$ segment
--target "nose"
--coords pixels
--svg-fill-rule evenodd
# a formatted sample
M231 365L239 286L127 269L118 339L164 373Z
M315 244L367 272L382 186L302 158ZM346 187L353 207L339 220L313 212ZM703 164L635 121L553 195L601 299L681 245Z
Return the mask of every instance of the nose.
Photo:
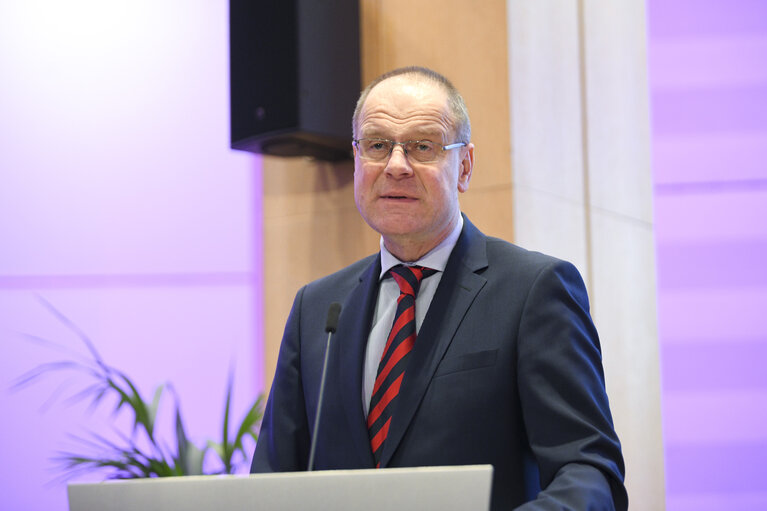
M402 145L395 145L389 157L385 170L387 174L395 178L409 177L413 172L413 170Z

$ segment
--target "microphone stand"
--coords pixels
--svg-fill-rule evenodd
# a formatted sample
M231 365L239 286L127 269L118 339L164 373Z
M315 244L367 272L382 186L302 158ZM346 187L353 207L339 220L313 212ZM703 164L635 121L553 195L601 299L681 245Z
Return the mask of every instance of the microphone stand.
M334 301L330 306L328 311L325 330L328 334L325 349L323 366L320 383L317 407L314 424L307 471L312 471L314 466L314 461L323 400L329 354L330 342L332 335L336 331L338 320L341 310L341 305Z

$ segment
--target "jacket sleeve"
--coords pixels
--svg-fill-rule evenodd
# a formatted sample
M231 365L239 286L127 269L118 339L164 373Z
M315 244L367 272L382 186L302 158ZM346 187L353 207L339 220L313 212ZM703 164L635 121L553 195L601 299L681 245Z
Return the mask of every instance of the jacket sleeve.
M296 295L285 329L279 352L277 366L260 431L251 467L251 473L294 471L306 470L310 445L310 436L304 397L300 366L300 311L305 286Z
M598 336L590 316L586 290L578 271L569 263L557 260L546 265L536 277L526 299L520 324L517 373L523 419L531 448L539 469L541 491L536 499L522 506L519 510L626 510L629 503L623 483L624 469L620 444L614 429L607 398Z

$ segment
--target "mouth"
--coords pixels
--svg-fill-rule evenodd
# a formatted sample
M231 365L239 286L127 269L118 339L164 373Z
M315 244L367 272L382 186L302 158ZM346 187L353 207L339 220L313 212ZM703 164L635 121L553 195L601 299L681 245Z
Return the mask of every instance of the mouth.
M415 198L407 195L399 194L383 194L379 196L381 199L392 200L415 200Z

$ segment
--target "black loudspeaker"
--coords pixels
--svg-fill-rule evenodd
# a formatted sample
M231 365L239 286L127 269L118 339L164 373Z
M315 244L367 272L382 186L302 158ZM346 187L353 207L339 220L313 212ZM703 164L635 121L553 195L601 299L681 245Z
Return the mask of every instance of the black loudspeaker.
M351 119L360 88L359 0L230 0L231 147L240 150L282 156L311 156L325 160L337 160L351 158Z

